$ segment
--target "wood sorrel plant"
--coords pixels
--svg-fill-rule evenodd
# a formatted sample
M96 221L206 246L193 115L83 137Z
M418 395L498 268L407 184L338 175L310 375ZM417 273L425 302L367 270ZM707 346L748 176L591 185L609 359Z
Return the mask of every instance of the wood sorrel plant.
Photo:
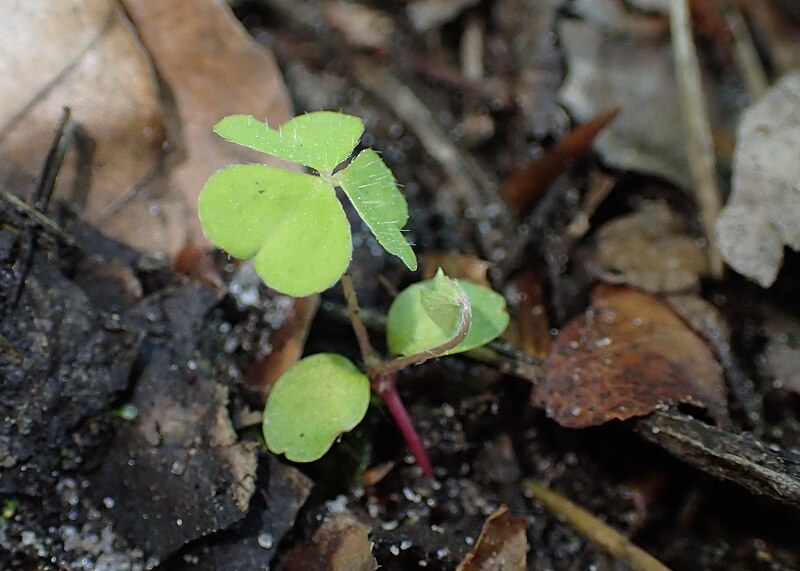
M448 278L440 270L433 279L414 284L399 294L392 304L387 319L387 343L395 358L383 360L372 347L359 313L355 290L346 271L351 258L352 246L350 227L334 190L340 187L383 248L401 259L412 272L417 266L416 256L401 232L408 218L408 207L388 167L374 150L366 148L341 169L356 147L365 127L359 118L334 112L316 112L298 116L276 130L250 116L237 115L226 117L214 127L215 132L230 141L312 169L318 174L298 173L264 165L244 164L225 167L210 178L200 194L198 207L201 224L210 241L236 258L253 260L255 270L268 286L290 296L305 296L325 290L341 279L367 375L342 355L323 353L303 358L280 377L270 393L264 413L264 437L269 449L294 461L305 462L321 458L341 433L351 430L363 419L369 403L370 387L383 399L420 466L429 477L433 471L423 446L396 389L396 372L431 358L473 349L497 337L509 323L503 297L488 288Z

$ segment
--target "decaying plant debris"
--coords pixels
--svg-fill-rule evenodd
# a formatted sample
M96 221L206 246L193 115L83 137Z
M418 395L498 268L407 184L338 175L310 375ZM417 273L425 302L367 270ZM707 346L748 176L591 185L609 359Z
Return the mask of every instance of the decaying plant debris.
M0 103L0 564L2 569L407 569L617 569L635 544L649 553L643 567L695 570L800 570L800 412L795 185L797 130L798 13L785 1L461 0L372 1L278 0L219 1L61 0L37 12L0 0L0 36L16 39L0 60L13 92ZM359 359L339 291L297 301L266 289L251 268L208 250L194 214L202 181L223 165L260 159L214 139L209 127L227 113L255 114L276 126L298 112L337 109L365 120L364 146L381 150L410 203L409 237L428 277L440 266L503 291L515 316L504 339L459 358L428 362L397 379L432 458L435 479L424 478L383 410L373 405L364 424L343 438L323 460L300 468L268 454L258 436L265 394L279 373L303 355L332 350ZM380 332L392 297L416 278L382 254L367 231L355 224L352 274L367 327ZM567 498L623 534L598 533L550 514ZM714 190L725 205L719 218L694 192L698 186ZM704 117L711 132L684 131L684 117ZM679 3L689 8L679 26L669 20ZM687 148L708 167L691 170ZM715 254L731 266L720 277Z

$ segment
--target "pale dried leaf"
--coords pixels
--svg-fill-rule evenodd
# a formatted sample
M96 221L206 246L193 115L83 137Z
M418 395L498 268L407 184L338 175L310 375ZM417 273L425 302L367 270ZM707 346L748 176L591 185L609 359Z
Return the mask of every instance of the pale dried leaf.
M800 138L800 71L788 75L743 113L738 129L733 178L733 191L717 222L719 247L726 262L735 270L765 287L772 286L782 264L784 244L797 251L800 247L800 163L797 159L797 142Z
M662 176L686 188L691 181L686 160L678 94L675 84L668 30L659 31L655 28L637 32L623 21L613 34L603 26L592 23L564 19L559 26L559 34L566 56L568 75L559 93L560 99L571 111L577 121L585 121L614 105L620 105L623 111L610 127L598 137L595 146L608 164L621 169Z
M245 112L268 120L273 126L288 121L292 114L289 97L274 58L268 51L254 42L224 4L217 0L186 2L179 0L162 0L155 2L144 0L124 0L124 4L174 101L181 136L178 142L186 159L171 172L169 189L183 204L186 224L185 239L196 242L203 241L197 214L197 196L208 177L218 169L232 163L250 161L277 164L275 159L230 144L211 134L212 126L226 115ZM176 244L168 244L168 251L174 251Z
M210 174L230 162L261 161L264 157L226 143L213 135L210 128L225 114L245 111L268 117L277 124L290 118L290 104L276 65L269 53L252 41L224 4L216 0L147 2L131 0L124 4L128 14L135 20L136 32L117 3L111 0L41 0L34 9L8 10L13 16L0 22L0 33L13 48L0 52L0 65L13 94L0 103L0 179L18 179L21 171L34 180L64 105L71 108L73 117L86 131L96 144L90 188L82 188L78 196L70 196L75 175L70 157L58 180L55 196L70 199L84 218L107 234L143 251L177 253L187 242L205 244L196 215L197 194ZM167 89L159 91L159 80Z
M135 38L115 3L108 0L44 0L36 4L36 16L22 20L0 34L7 39L6 46L20 46L0 51L0 69L9 70L4 80L14 82L8 91L15 96L0 101L0 116L5 119L0 131L0 154L35 177L63 108L70 106L74 120L82 125L96 143L91 189L81 189L86 195L84 214L96 218L157 166L165 136L156 83L147 55ZM174 238L171 224L181 224L182 211L179 203L167 195L152 209L153 194L159 194L164 189L154 187L151 194L139 201L116 226L105 227L106 232L135 246L165 243ZM72 185L73 175L69 160L59 178L56 194L64 197Z

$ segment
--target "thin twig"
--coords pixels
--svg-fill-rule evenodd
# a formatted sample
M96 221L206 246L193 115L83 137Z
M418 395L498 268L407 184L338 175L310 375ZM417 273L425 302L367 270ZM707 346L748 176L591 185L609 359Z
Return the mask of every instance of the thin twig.
M75 127L75 123L71 118L71 110L66 106L62 111L62 115L58 124L50 146L47 152L44 163L37 178L33 191L29 201L38 212L45 213L51 199L57 177L61 169L67 151L72 142Z
M766 90L768 86L767 76L759 57L750 32L738 8L734 6L729 6L725 16L732 35L734 58L751 102L756 101Z
M483 79L484 73L483 57L484 55L484 34L483 19L477 16L477 14L470 14L467 19L460 44L461 68L465 77L469 80L477 83Z
M74 239L60 228L57 223L15 195L0 189L0 199L4 200L38 224L43 228L62 240L64 244L75 247L77 245Z
M368 373L381 364L381 360L369 339L369 335L361 317L356 293L350 275L346 273L341 277L341 282L347 304L348 313L352 327L355 333L365 367Z
M629 539L590 513L545 486L526 479L523 483L524 491L538 501L550 512L562 518L576 530L629 568L634 571L670 571L670 569L648 553L632 543Z
M712 275L718 279L722 277L723 271L722 261L717 246L715 223L721 208L721 199L717 181L716 165L710 121L707 112L707 107L702 88L700 67L693 38L687 0L671 0L671 33L676 76L679 89L686 136L687 156L691 172L696 199L699 207L702 224L708 244L708 254Z

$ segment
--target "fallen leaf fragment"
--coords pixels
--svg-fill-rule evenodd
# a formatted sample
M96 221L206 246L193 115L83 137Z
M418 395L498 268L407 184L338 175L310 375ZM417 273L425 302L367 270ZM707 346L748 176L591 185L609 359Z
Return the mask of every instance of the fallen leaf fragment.
M56 186L56 195L68 200L88 218L99 217L158 167L166 135L157 90L157 86L147 54L132 33L121 11L110 0L47 0L36 4L35 17L26 10L20 11L32 17L0 26L0 35L11 49L0 52L0 70L4 70L4 90L13 96L0 102L0 155L22 170L35 174L64 107L70 107L72 117L95 143L91 188L81 190L85 197L70 196L75 175L71 156L65 163ZM140 200L119 218L103 227L106 233L131 245L156 251L155 245L178 239L171 231L180 224L180 206L170 195L155 197L163 188L140 194Z
M0 181L11 173L27 172L32 181L64 105L70 108L74 119L95 143L90 188L80 188L80 196L72 196L73 160L68 160L60 175L55 193L81 211L83 218L108 235L142 251L175 254L188 242L205 245L196 214L197 195L210 174L227 163L253 161L270 162L265 156L232 146L213 136L210 128L226 114L246 111L280 124L291 116L290 102L272 55L249 37L224 3L218 0L146 2L139 0L123 1L125 12L112 0L44 0L31 9L15 9L0 24L0 34L11 49L0 52L0 67L10 96L0 101Z
M313 569L324 569L330 571L373 571L379 567L371 552L372 544L369 538L370 528L357 520L348 513L337 513L330 516L314 534L312 538L296 546L284 556L283 563L287 571L303 571Z
M687 189L691 181L686 161L680 109L671 60L671 49L667 30L657 32L647 28L644 32L635 31L626 21L619 22L612 34L603 26L592 23L564 19L559 26L559 35L564 49L569 72L559 93L559 98L571 111L578 121L586 121L613 105L619 104L626 111L597 138L596 148L608 164L617 168L662 176Z
M619 106L614 106L600 113L585 123L576 127L560 139L540 157L512 174L507 180L503 189L504 197L519 217L523 217L564 171L574 159L589 150L594 139L608 124L612 122L619 112Z
M676 403L687 403L707 409L712 418L719 420L727 419L725 386L721 369L703 340L663 303L654 297L629 288L600 285L594 291L591 304L584 314L573 319L558 335L551 353L541 367L540 381L533 391L532 402L545 408L548 415L564 426L576 428L598 425L614 419L622 420L649 414L661 407Z
M457 571L490 571L500 569L507 571L524 571L527 567L526 557L527 547L527 541L524 516L513 516L506 506L502 506L490 515L485 522L477 543L473 549L469 552L458 566Z
M269 120L271 125L281 124L292 116L291 104L277 64L271 54L253 41L225 4L218 0L202 0L188 3L178 0L151 2L144 0L124 0L124 4L163 81L168 85L181 130L172 134L186 158L171 173L169 188L183 205L184 235L186 240L206 244L199 226L197 211L197 197L207 178L218 169L231 163L251 161L276 165L275 159L231 145L212 134L211 129L225 115L244 112ZM173 252L183 244L169 244L168 251Z
M686 233L686 224L662 201L645 204L639 211L619 217L607 223L596 233L596 252L592 258L590 270L606 282L630 285L650 292L661 293L683 291L698 287L700 278L707 275L709 271L706 255L697 240Z
M738 127L733 176L733 191L717 222L716 228L720 250L725 261L735 270L766 288L773 284L781 267L785 245L796 251L800 250L800 163L797 159L797 142L800 137L800 71L787 75L758 101L745 110Z
M445 251L429 251L420 255L422 279L432 279L440 268L449 277L456 279L464 279L486 287L491 287L487 277L487 273L492 264L475 256Z

